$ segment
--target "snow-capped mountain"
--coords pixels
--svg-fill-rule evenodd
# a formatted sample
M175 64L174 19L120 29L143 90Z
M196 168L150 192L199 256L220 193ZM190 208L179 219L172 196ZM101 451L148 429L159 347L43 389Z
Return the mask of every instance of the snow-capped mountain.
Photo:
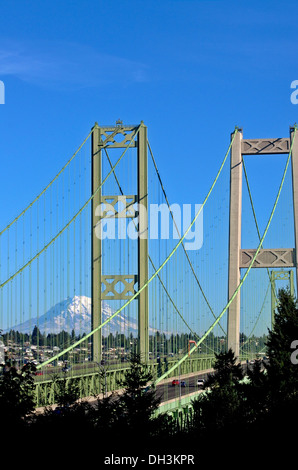
M35 325L37 325L42 334L54 333L58 333L63 330L70 333L73 329L77 335L86 332L90 332L91 328L91 298L86 296L77 296L67 299L56 304L43 315L38 318L33 318L12 328L17 331L24 333L31 333ZM116 332L129 334L127 333L137 334L138 328L137 321L133 319L128 318L123 310L111 320L102 330L102 334L105 335L110 333L115 334ZM105 321L112 316L115 311L106 303L102 301L102 321Z

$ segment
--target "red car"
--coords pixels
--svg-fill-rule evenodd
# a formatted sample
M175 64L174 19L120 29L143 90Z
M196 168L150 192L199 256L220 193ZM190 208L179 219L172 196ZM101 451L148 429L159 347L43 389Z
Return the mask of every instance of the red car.
M180 382L178 381L180 380L174 379L172 382L172 386L179 385Z

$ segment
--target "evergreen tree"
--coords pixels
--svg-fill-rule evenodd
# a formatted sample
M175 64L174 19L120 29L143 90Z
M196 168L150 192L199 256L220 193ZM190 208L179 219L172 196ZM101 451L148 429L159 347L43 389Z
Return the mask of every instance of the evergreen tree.
M80 395L79 380L77 379L68 380L66 377L60 378L57 375L54 379L55 387L55 400L61 411L65 412L69 410L76 402L79 399Z
M220 387L233 385L239 382L243 377L243 372L240 364L236 362L236 358L232 350L230 348L228 352L222 352L215 354L214 373L209 374L208 378L205 384L205 387L212 387L216 386Z
M43 346L44 344L44 337L37 326L35 324L35 326L32 332L32 336L31 341L32 341L32 345L36 345Z
M294 341L298 340L298 311L295 302L288 289L280 289L278 298L279 302L275 316L274 323L272 331L269 331L267 343L267 354L269 358L269 363L267 367L268 378L272 395L272 398L277 396L285 398L297 394L298 390L298 367L292 360L292 356L293 350L291 346Z
M295 352L292 348L292 346L298 338L298 312L295 301L288 289L280 289L278 297L278 306L275 315L272 331L269 331L268 339L266 344L269 361L266 365L267 381L268 411L268 418L267 429L273 439L283 430L282 438L287 439L288 445L295 435L293 434L291 424L295 422L298 418L298 366L295 360Z
M213 439L220 434L228 431L242 423L241 409L242 395L242 389L239 383L243 376L241 365L236 363L236 359L231 349L227 352L215 354L214 374L209 374L204 386L206 393L202 393L193 401L194 415L194 430L201 437Z
M121 410L121 418L124 426L131 435L149 435L152 429L154 411L158 408L160 401L156 396L155 390L149 387L148 384L153 378L152 374L147 366L140 361L140 356L136 354L131 357L130 364L130 368L126 371L124 379L121 386L124 387L124 391L119 398L119 403Z
M4 372L0 379L0 408L1 424L6 431L11 430L15 431L26 424L26 418L33 413L35 407L34 396L34 377L35 367L30 364L25 365L19 372L15 367L11 367L10 364L6 364L4 368Z
M250 432L257 427L262 427L266 421L268 413L269 404L268 385L268 379L266 373L264 373L263 362L260 360L256 360L252 368L247 370L247 380L242 383L241 390L242 400L240 406L241 408L240 413L242 417L242 423L245 423L245 429Z

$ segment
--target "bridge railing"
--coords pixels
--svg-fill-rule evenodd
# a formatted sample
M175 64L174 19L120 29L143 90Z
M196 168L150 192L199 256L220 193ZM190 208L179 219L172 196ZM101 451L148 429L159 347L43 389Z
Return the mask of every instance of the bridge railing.
M124 367L116 369L106 370L104 374L100 370L82 375L69 375L64 377L60 377L56 380L52 379L43 380L39 378L36 382L35 395L36 408L54 405L57 399L57 381L66 380L66 386L72 382L76 382L79 388L80 395L79 399L91 399L95 397L101 396L105 393L110 393L121 389L121 385L128 367ZM191 357L182 364L179 372L181 376L210 369L213 365L214 357L213 355L202 357ZM150 371L154 377L164 374L175 362L174 360L169 360L165 362L155 363L150 366ZM177 377L177 371L172 371L164 382L170 381L173 377Z

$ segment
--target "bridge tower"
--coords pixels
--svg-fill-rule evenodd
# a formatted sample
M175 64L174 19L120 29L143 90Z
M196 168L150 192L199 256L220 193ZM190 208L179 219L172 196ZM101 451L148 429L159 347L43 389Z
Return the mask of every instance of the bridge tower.
M147 127L142 123L138 126L127 126L118 121L115 126L100 126L95 122L92 134L92 194L96 193L92 200L91 216L92 220L91 253L92 261L92 284L91 288L92 330L102 324L102 300L129 300L148 280L148 178L147 133ZM107 203L114 208L119 200L126 205L122 211L115 211L112 217L119 218L130 218L138 216L138 263L137 274L122 274L106 275L102 270L103 241L96 236L96 228L105 214L99 216L97 209L100 205ZM129 147L135 148L137 153L137 194L117 196L113 195L103 195L101 187L102 181L102 157L103 149L125 149ZM149 308L148 289L144 288L137 298L138 306L138 351L143 362L147 362L149 357ZM98 363L102 361L102 334L100 329L93 335L92 350L92 360ZM119 281L124 287L123 291L119 292L114 288ZM140 203L138 215L131 207L134 203ZM135 291L135 284L139 286Z
M286 271L276 270L272 270L270 274L271 288L271 328L273 327L274 323L274 319L275 311L278 305L278 302L276 294L276 281L288 281L288 283L290 287L290 293L293 297L295 295L294 284L294 274L292 270Z
M292 171L292 187L294 226L294 234L295 246L287 249L280 249L277 247L270 249L260 249L252 267L255 268L267 268L272 269L289 267L291 268L296 267L296 283L298 283L298 278L297 274L298 268L297 256L298 240L298 139L296 135L293 143L294 128L290 127L290 134L288 138L262 139L243 139L243 132L240 128L234 137L232 133L231 139L234 138L231 148L230 165L230 199L229 222L229 251L228 286L228 298L230 299L240 283L240 268L248 268L258 249L242 249L241 244L242 187L242 176L243 168L242 155L286 154L289 154L293 142L291 157ZM240 290L230 305L228 311L228 349L231 348L234 352L236 357L239 357L240 329Z

